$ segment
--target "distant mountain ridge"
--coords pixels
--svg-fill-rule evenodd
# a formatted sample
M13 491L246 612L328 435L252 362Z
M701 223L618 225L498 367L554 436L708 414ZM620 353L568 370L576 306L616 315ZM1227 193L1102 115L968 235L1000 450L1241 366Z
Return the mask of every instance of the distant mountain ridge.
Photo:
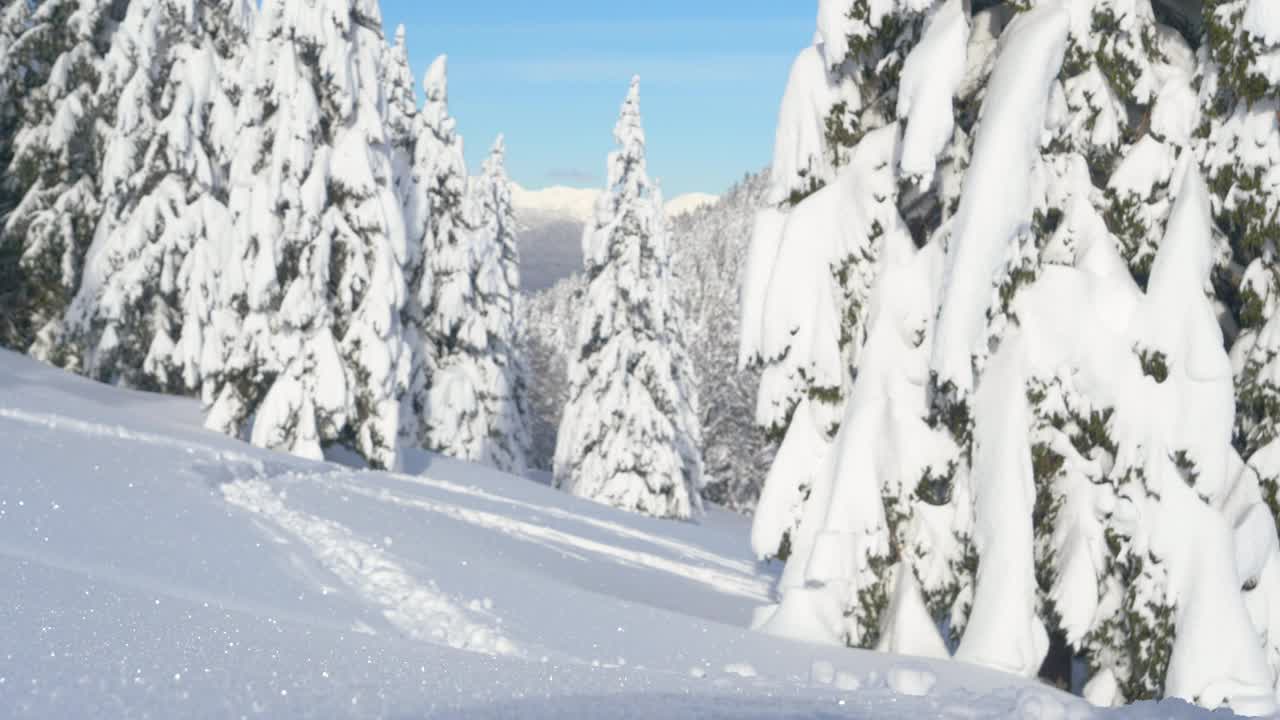
M555 186L533 191L513 183L512 196L520 229L519 238L522 257L522 289L530 292L544 289L582 268L580 244L583 228L594 212L595 202L602 192L597 189ZM688 193L671 199L665 205L668 217L676 217L715 203L720 197L706 193Z

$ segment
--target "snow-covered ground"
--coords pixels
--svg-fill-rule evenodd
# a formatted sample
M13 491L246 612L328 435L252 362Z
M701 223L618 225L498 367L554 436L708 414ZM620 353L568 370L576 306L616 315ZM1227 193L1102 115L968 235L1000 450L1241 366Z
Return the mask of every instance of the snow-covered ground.
M427 455L414 459L411 476L367 472L260 451L200 429L199 407L191 401L126 392L88 382L0 350L0 718L663 717L1072 718L1090 715L1084 703L1043 687L979 668L796 643L747 631L754 608L769 601L774 575L750 558L747 520L715 510L697 526L631 516L564 495L538 483ZM1127 709L1126 717L1196 718L1199 712L1181 704Z

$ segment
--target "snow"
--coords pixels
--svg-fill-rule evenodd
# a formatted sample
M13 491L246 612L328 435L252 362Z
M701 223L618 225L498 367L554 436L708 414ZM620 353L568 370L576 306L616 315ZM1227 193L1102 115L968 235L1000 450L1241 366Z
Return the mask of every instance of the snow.
M1243 20L1243 27L1250 33L1263 40L1266 44L1271 46L1280 45L1280 10L1275 3L1264 0L1250 0L1246 8Z
M831 160L824 147L826 117L835 100L835 90L831 85L824 56L820 48L814 45L802 51L794 62L779 113L771 172L774 185L769 200L777 205L786 201L792 192L805 192L815 180L825 183L832 174Z
M513 203L523 222L527 222L530 215L552 216L584 223L594 214L594 208L601 191L593 188L577 188L562 186L552 186L536 190L530 190L518 184L513 184L512 189Z
M595 204L603 191L593 188L580 188L556 185L534 190L512 183L512 200L522 222L528 224L535 220L543 222L553 219L566 220L584 224L594 216ZM716 202L720 196L703 192L691 192L676 196L665 203L665 210L670 217L694 211Z
M774 578L746 553L746 521L714 509L701 525L664 522L614 511L489 469L425 454L409 454L405 475L359 471L265 451L201 429L198 403L98 386L0 351L0 446L8 459L0 501L0 565L8 579L0 621L0 714L9 717L197 716L456 717L811 717L844 712L884 718L917 717L948 707L988 717L1014 712L1026 692L1081 710L1079 700L977 668L801 644L750 632L744 626ZM808 682L814 663L827 663L835 673L832 687ZM869 679L877 676L900 684L897 690Z
M829 685L833 683L836 671L832 663L825 661L817 661L812 665L810 675L813 682L818 684Z
M659 191L646 172L646 138L640 114L639 77L633 78L613 133L618 149L609 155L607 192L598 201L595 215L582 236L587 281L577 319L576 349L568 361L569 397L561 418L553 466L555 485L578 496L656 517L695 519L702 514L703 461L699 401L685 342L683 310L673 296L669 228Z
M969 19L961 0L949 0L930 18L923 38L906 59L899 88L897 115L906 121L900 165L906 175L919 177L921 185L930 186L938 157L950 141L954 130L954 116L951 110L953 99L965 76L967 66L954 60L965 56L969 41Z
M986 356L985 317L991 301L991 287L1007 260L1012 239L1030 227L1034 172L1047 113L1047 102L1065 52L1069 18L1062 6L1050 5L1016 17L1004 34L1000 56L989 83L972 163L965 176L963 197L951 234L931 369L938 374L940 384L952 383L963 397L974 388L973 359ZM1030 178L1030 182L1007 182L1009 178Z
M706 193L695 192L677 196L665 203L665 213L672 218L681 215L691 213L714 204L719 200L719 196Z
M938 681L933 673L914 666L899 666L891 669L887 677L888 684L894 691L904 695L918 697L928 695Z

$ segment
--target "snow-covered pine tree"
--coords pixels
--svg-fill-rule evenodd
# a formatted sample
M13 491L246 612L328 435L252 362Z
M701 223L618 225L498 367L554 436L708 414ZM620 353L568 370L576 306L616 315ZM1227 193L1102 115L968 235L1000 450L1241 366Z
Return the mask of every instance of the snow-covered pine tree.
M1169 228L1153 265L1149 290L1134 312L1130 333L1133 350L1127 372L1146 376L1116 397L1117 460L1114 475L1121 484L1121 502L1115 513L1117 526L1132 523L1125 533L1128 555L1138 564L1130 593L1143 603L1128 602L1130 614L1167 612L1168 636L1134 637L1138 648L1120 688L1126 699L1167 696L1191 699L1212 708L1224 704L1248 715L1276 712L1276 676L1262 649L1267 627L1251 618L1242 589L1258 578L1244 557L1258 553L1240 540L1253 540L1234 518L1242 481L1230 442L1233 422L1232 373L1213 301L1211 280L1216 252L1209 194L1195 162L1185 156L1174 175L1178 190ZM1255 488L1249 500L1262 507ZM1123 379L1126 367L1115 371Z
M401 269L406 254L402 210L394 194L381 63L385 53L377 4L353 0L328 0L320 13L304 8L300 0L272 0L264 5L250 60L251 73L241 101L241 141L231 167L231 209L238 219L236 243L220 289L218 357L211 360L208 426L233 434L250 434L253 444L319 458L324 445L343 442L376 467L395 467L398 461L399 402L407 379L407 354L400 323L406 295Z
M901 285L929 288L930 280L915 275L933 273L935 250L916 258L916 247L926 246L942 218L952 213L966 142L951 142L956 115L952 97L978 93L979 83L965 81L963 57L971 30L962 3L876 5L834 1L819 4L819 41L797 59L783 104L775 147L773 199L783 207L759 214L745 273L742 360L765 362L757 419L763 426L786 430L759 503L753 529L753 547L759 556L786 558L781 607L766 622L766 630L818 640L903 649L915 638L918 652L939 653L930 615L947 620L955 633L964 626L965 521L955 510L964 494L942 492L962 469L953 444L928 423L930 411L918 365L928 352L929 313L883 285L882 274L893 272ZM885 447L869 448L877 436L866 428L883 422L899 427ZM857 514L840 516L833 507L859 497ZM906 449L899 442L920 446L905 466L894 457ZM863 352L883 358L864 375ZM878 325L883 347L872 351L871 339ZM892 339L898 330L910 339L903 350ZM887 395L899 400L886 419ZM882 359L915 357L917 365ZM920 117L903 128L899 118ZM929 607L922 611L921 585Z
M478 260L476 233L462 142L448 109L447 58L442 56L432 63L424 78L425 103L419 113L413 174L416 196L410 203L410 243L416 258L407 274L414 297L408 320L414 332L415 357L411 387L409 432L418 446L459 459L481 461L489 441L489 419L485 416L483 395L487 386L484 365L488 350L488 335L476 287Z
M1280 515L1280 366L1280 313L1276 312L1280 294L1280 56L1280 22L1271 6L1262 2L1214 0L1205 3L1206 42L1200 53L1200 96L1204 119L1199 131L1202 159L1214 201L1215 218L1230 246L1230 273L1219 281L1220 294L1228 300L1229 331L1239 328L1232 349L1237 395L1236 446L1260 474L1273 513Z
M120 86L113 123L106 139L100 185L104 204L95 241L87 256L82 286L67 314L68 338L84 361L82 370L99 379L147 389L178 393L198 389L203 329L196 312L194 328L186 328L188 309L208 302L215 280L193 266L210 267L206 258L187 259L190 254L216 252L204 245L225 242L232 221L225 205L230 149L236 140L234 80L257 6L243 0L209 3L168 2L131 4L104 65L104 75ZM203 303L188 293L205 295Z
M1144 286L1171 207L1170 184L1176 158L1189 141L1195 102L1190 83L1195 63L1193 52L1176 30L1158 23L1151 0L1093 0L1073 9L1069 46L1061 74L1068 118L1058 133L1055 151L1079 153L1086 159L1090 175L1106 197L1099 205L1108 226L1121 244L1121 251L1139 284Z
M1101 0L1072 6L1066 52L1051 108L1051 139L1042 149L1042 175L1030 226L999 284L995 323L988 323L993 339L1022 323L1012 308L1020 291L1038 281L1047 266L1076 267L1091 251L1096 265L1100 244L1115 245L1137 282L1145 285L1171 207L1169 187L1176 160L1189 144L1193 123L1192 54L1180 34L1158 24L1151 3ZM1036 424L1032 447L1036 501L1034 514L1036 575L1043 618L1051 637L1051 652L1041 673L1057 683L1070 684L1073 653L1083 656L1096 674L1127 652L1133 632L1152 633L1119 619L1127 583L1120 542L1095 509L1101 495L1114 496L1116 487L1105 478L1115 449L1106 422L1112 411L1083 394L1075 378L1057 371L1029 379L1028 398ZM1106 262L1099 269L1113 271Z
M923 72L913 88L900 83L910 51L924 38L927 20L944 6L907 0L871 4L861 0L823 0L819 3L817 40L794 63L779 118L772 170L771 208L759 213L745 273L741 359L744 365L763 364L756 420L778 441L785 443L792 413L801 399L807 399L822 438L794 439L805 446L819 447L836 435L866 336L868 306L878 272L882 227L850 230L850 223L828 221L835 206L850 204L834 192L820 193L850 161L862 137L895 121L926 96L920 91L961 82L966 63L951 64L932 81ZM947 198L956 192L955 171L964 159L948 146L956 113L948 103L927 109L940 120L936 128L924 122L905 131L932 135L915 143L922 151L894 169L892 198L880 197L898 208L918 247L924 244L942 216L954 210ZM757 553L786 559L804 499L810 492L806 470L774 464L772 485L787 487L767 494L771 505L761 509L771 528L757 535ZM969 34L967 22L940 23L932 41L962 55Z
M0 178L8 171L12 155L12 144L22 112L22 101L28 91L28 83L38 77L33 68L26 67L21 61L17 46L31 25L33 10L32 0L6 0L0 4ZM4 204L3 183L0 183L0 217L4 216L10 208Z
M968 27L968 71L961 82L936 69L961 66L962 43L948 42L946 2L932 8L897 77L897 124L857 136L830 181L778 221L787 227L841 183L866 189L888 209L849 199L807 220L808 227L858 228L858 217L876 217L881 233L856 373L834 443L824 445L807 402L797 410L760 507L804 507L781 583L782 604L760 618L765 630L822 641L849 642L928 654L940 651L917 595L934 607L931 581L956 600L947 619L961 634L957 657L1017 673L1036 674L1050 644L1046 629L1056 624L1093 669L1089 696L1103 703L1169 694L1250 712L1271 712L1280 650L1268 638L1280 619L1267 605L1280 595L1274 521L1262 507L1262 489L1230 450L1228 387L1209 280L1216 255L1202 183L1186 168L1196 117L1185 44L1161 27L1138 33L1158 90L1119 99L1121 143L1079 132L1098 129L1099 109L1073 100L1066 87L1092 63L1138 73L1115 36L1095 50L1070 49L1072 33L1095 33L1088 4L1027 3L1005 27L1002 8L982 9ZM1104 220L1114 198L1107 156L1126 167L1152 220L1139 252ZM832 347L833 323L817 313L790 332L805 347ZM755 549L762 555L788 528L783 515L762 512L755 523ZM772 246L756 242L753 267L783 266L786 232ZM793 482L774 484L777 468L794 463L808 483L802 496ZM1223 634L1204 634L1206 607L1223 612ZM747 295L744 316L763 315L770 297ZM911 501L902 506L891 489L919 475ZM771 329L744 327L746 349L758 348ZM930 187L939 212L918 214L921 187ZM1128 22L1151 16L1114 2L1110 5ZM1137 151L1148 131L1163 154ZM973 552L953 540L964 536L970 515ZM928 183L931 161L942 170L940 188ZM950 104L958 113L954 127L938 109ZM1059 72L1070 51L1084 64ZM949 495L950 503L926 504L919 499ZM902 224L919 247L901 244ZM800 459L826 455L817 469ZM1266 644L1270 668L1256 650Z
M413 195L412 172L416 140L415 129L417 111L414 87L414 78L409 61L405 27L401 25L396 28L395 43L387 49L388 57L383 61L386 72L387 122L387 133L392 152L392 167L394 172L396 192L403 206L407 207Z
M13 286L6 286L6 314L17 319L4 342L55 365L78 368L78 358L65 347L63 315L79 287L84 258L95 231L100 204L96 180L101 160L99 131L100 117L110 106L109 99L99 96L100 67L120 18L110 15L117 5L105 0L49 0L36 6L29 26L7 55L10 67L23 67L30 92L24 100L12 149L13 158L3 178L6 196L13 204L0 229L0 246L11 263L16 254L17 266L0 271Z
M22 249L17 242L4 242L3 226L5 218L19 198L14 197L14 186L7 179L13 155L13 141L22 116L23 102L38 74L17 60L17 46L30 26L33 7L30 0L8 0L0 4L0 346L24 350L25 344L19 339L30 335L21 316L25 305L20 263Z
M751 235L755 213L767 204L765 198L771 187L767 171L748 175L715 203L690 212L678 214L671 219L673 294L685 312L686 343L697 385L702 433L705 484L702 498L745 514L756 506L775 450L763 431L754 422L755 390L760 380L758 369L738 369L739 306L743 277L743 260ZM544 290L532 294L523 305L526 317L524 345L530 368L529 381L533 444L531 468L551 471L561 413L567 401L569 357L576 352L574 326L585 284L581 274L575 274Z
M556 486L574 494L627 510L662 517L689 519L701 514L702 463L696 392L684 343L681 312L671 293L670 250L661 193L647 175L645 136L640 115L638 78L634 78L613 134L619 149L609 156L609 183L585 232L583 246L588 284L578 322L577 353L571 358L569 403L564 411L558 438L554 472Z
M488 426L488 438L482 462L520 476L527 468L531 441L528 398L528 369L523 350L524 314L520 292L519 250L510 181L505 170L505 145L503 137L499 135L473 187L474 208L477 213L475 241L478 256L475 290L487 331L487 352L482 360L486 382L481 398L481 412Z

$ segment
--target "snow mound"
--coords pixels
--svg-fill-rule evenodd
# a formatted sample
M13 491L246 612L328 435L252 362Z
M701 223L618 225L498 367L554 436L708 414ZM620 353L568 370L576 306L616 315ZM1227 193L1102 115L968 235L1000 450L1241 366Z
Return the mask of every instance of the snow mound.
M929 694L937 683L937 677L932 673L917 667L905 666L891 668L887 677L888 685L893 691L903 695L921 697Z

